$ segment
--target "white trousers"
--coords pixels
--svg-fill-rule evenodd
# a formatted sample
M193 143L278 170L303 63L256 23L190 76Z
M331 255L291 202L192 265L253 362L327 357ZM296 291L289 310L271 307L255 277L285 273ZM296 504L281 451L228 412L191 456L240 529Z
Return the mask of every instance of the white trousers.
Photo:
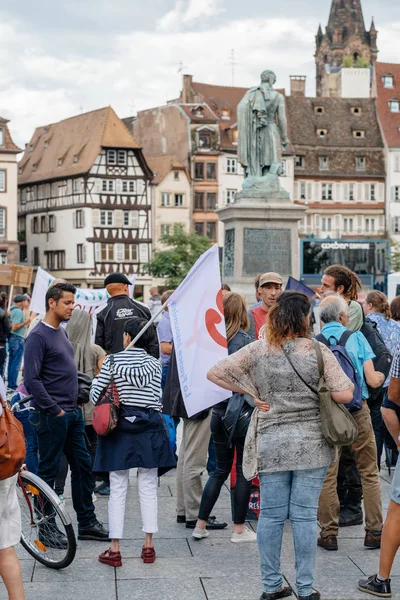
M123 539L123 534L125 510L129 479L129 470L122 470L118 471L110 472L110 497L108 507L109 531L109 537L112 539ZM143 529L144 533L154 533L158 531L157 516L157 485L158 469L154 468L150 469L138 468L138 486Z

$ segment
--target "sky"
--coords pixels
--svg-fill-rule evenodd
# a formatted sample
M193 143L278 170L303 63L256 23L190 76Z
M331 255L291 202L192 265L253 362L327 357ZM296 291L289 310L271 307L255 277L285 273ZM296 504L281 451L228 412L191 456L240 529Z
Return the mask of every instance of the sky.
M191 73L196 81L225 85L249 87L258 83L260 72L268 67L277 73L277 87L289 90L289 75L307 75L307 95L315 94L315 36L320 22L325 29L332 0L250 0L130 0L69 0L60 4L50 0L0 0L0 116L10 119L10 129L16 143L22 147L29 141L36 126L44 125L84 112L111 105L120 117L130 116L143 109L161 105L180 94L183 73ZM400 2L396 0L362 0L364 17L368 29L373 15L378 32L379 61L400 63Z

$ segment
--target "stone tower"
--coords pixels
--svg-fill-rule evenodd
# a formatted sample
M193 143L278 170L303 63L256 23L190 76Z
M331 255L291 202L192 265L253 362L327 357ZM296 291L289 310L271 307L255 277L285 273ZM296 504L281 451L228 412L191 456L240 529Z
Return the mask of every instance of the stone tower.
M377 45L377 33L373 19L369 32L365 28L364 19L360 0L332 0L332 4L328 24L324 34L320 25L316 38L316 74L317 96L329 96L336 95L332 86L332 74L339 72L344 57L351 57L355 63L359 57L365 59L373 66L376 61L378 52Z

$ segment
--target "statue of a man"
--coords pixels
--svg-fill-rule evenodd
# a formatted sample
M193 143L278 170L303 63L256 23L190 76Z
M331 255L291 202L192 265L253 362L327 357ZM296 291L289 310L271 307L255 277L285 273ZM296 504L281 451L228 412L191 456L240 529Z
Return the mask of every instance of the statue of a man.
M238 159L244 168L245 177L253 177L257 178L266 176L270 171L272 165L279 164L282 158L282 149L288 148L287 126L284 95L272 89L277 77L274 72L267 70L261 74L261 85L249 89L238 106Z

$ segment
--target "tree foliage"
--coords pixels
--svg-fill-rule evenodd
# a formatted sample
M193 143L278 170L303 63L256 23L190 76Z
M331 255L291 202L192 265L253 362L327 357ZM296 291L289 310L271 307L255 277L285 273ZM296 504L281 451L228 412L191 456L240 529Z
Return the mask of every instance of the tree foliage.
M400 272L400 245L399 243L394 241L395 240L391 240L390 268L392 272Z
M365 58L358 56L356 60L353 59L355 58L351 55L344 55L342 61L342 66L345 68L367 68L370 66L370 62Z
M183 280L195 262L210 246L210 240L195 233L188 233L182 230L179 230L170 235L168 234L162 236L160 241L166 249L155 252L153 258L144 266L145 272L156 278L160 278L165 279L165 285L171 289L175 289Z

